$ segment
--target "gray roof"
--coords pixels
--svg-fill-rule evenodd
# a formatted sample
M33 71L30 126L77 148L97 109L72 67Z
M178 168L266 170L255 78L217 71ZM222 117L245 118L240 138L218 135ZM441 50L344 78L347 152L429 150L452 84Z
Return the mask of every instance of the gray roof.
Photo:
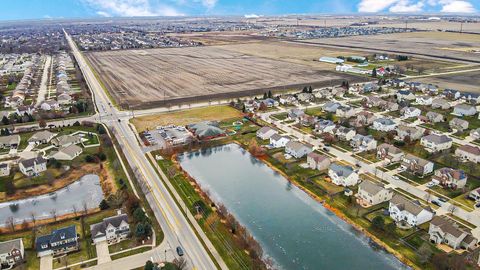
M458 224L449 218L444 216L436 216L431 220L431 224L432 224L438 227L445 233L452 235L457 238L464 234L464 233L468 234L470 233L466 230L460 229Z
M287 147L293 150L294 151L298 151L302 149L303 148L307 148L311 149L312 148L308 146L299 142L295 141L290 141L286 144L286 148Z
M425 166L430 163L431 163L430 161L420 158L411 154L407 154L404 158L404 159L411 160L415 161L418 165L423 167L424 166Z
M115 227L119 227L123 220L124 221L128 223L128 217L126 214L122 214L114 216L105 218L103 221L95 224L90 225L90 229L92 238L94 238L97 236L101 236L105 235L107 226L110 224Z
M19 144L21 139L19 135L11 135L7 136L0 136L0 144Z
M43 131L41 131L37 132L30 137L28 141L30 142L41 141L49 139L53 136L55 135L55 134L49 131L45 130Z
M465 125L465 123L468 127L469 122L465 120L458 118L453 118L450 122L450 124L457 125Z
M257 134L265 134L270 131L272 130L275 131L273 128L266 126L263 127L257 131Z
M377 147L377 150L386 149L388 153L396 154L401 153L403 152L398 148L390 144L384 143Z
M16 249L21 250L23 245L22 240L22 238L18 238L16 239L15 239L3 242L0 242L0 255L3 254L9 253L14 249Z
M446 135L429 134L421 139L426 140L432 142L436 144L440 144L450 142L453 140Z
M395 123L392 119L386 118L379 118L373 121L376 122L383 124L381 125L395 125Z
M82 151L82 148L76 145L73 144L69 146L64 148L60 148L58 152L61 152L71 157L75 156L75 154Z
M383 184L379 183L375 183L371 181L367 180L363 180L359 185L359 189L365 190L368 193L372 195L375 195L381 191L385 189L385 187Z
M339 176L347 177L354 172L353 168L349 166L344 166L336 163L332 163L329 168Z
M454 108L454 109L467 110L475 109L476 111L475 107L471 106L472 105L465 104L461 103L463 104L457 104Z
M66 227L54 230L53 230L51 234L37 237L35 241L35 245L37 252L48 250L52 249L51 243L57 243L66 239L71 239L77 237L76 228L75 224L70 226ZM60 249L64 247L72 246L78 244L75 242L70 242L72 243L67 243L55 246L54 249ZM47 247L42 247L42 244L47 244Z
M36 164L40 164L45 163L48 161L41 156L38 156L38 157L22 160L19 162L26 168L32 167Z
M283 136L277 133L273 135L269 138L275 141L277 141L283 138L285 138L289 140L290 140L290 138L286 136Z
M428 209L424 209L423 207L416 203L399 194L395 194L391 200L390 202L395 205L401 210L404 210L412 214L417 215L424 210L431 211Z
M63 145L67 144L76 143L78 140L78 138L75 134L74 136L70 135L62 135L53 139L52 138L52 143L59 145Z

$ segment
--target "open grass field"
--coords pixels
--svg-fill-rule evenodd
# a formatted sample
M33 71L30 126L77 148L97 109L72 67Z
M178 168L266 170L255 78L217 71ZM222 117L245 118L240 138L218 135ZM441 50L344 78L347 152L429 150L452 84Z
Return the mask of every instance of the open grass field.
M184 33L175 33L169 34L169 36L196 41L196 42L200 42L204 45L222 45L236 43L257 42L259 41L273 39L273 38L258 35L253 31L223 31L219 32L206 32Z
M442 75L415 79L413 80L425 83L430 83L446 89L450 88L451 89L457 89L463 91L468 91L473 92L480 93L479 83L480 71L475 71L471 72L454 74Z
M192 102L200 100L227 99L256 94L262 94L269 90L287 90L298 89L306 85L312 85L316 87L342 83L343 79L355 83L366 78L345 74L339 74L332 71L332 65L327 68L320 66L314 67L295 63L229 50L224 47L209 46L184 48L115 51L86 53L87 57L99 75L106 88L121 107L133 109ZM295 54L301 59L301 50ZM255 48L251 47L247 51L252 52Z
M203 121L212 120L219 121L241 117L241 113L237 110L229 106L211 106L209 107L192 109L160 114L137 117L131 120L138 132L154 129L158 126L172 124L180 126L184 126L185 125Z
M473 48L479 47L480 41L480 35L472 34L449 33L441 32L415 32L411 33L401 33L380 35L358 36L339 38L333 38L309 40L308 42L345 46L351 46L357 48L396 51L403 53L421 54L449 58L452 60L459 59L466 62L470 62L474 61L480 63L480 54L458 49Z

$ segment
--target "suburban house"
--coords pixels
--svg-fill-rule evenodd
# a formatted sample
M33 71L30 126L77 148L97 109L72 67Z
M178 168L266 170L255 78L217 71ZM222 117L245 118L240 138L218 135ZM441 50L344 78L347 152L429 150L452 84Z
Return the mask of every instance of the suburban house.
M445 110L451 108L451 105L449 101L443 98L437 98L433 100L431 106L435 109L441 109Z
M320 119L315 125L315 132L319 133L319 134L327 132L330 133L334 134L334 130L336 127L335 123L334 122L330 120Z
M9 163L3 162L4 163L0 163L0 176L6 176L10 175L10 165Z
M430 123L435 123L444 122L445 120L444 116L441 114L436 112L430 111L426 113L426 117Z
M108 245L113 244L120 242L128 237L130 233L130 229L127 214L123 214L119 210L116 216L104 218L102 222L90 225L91 236L94 244L99 243L97 242L107 241Z
M379 107L386 103L387 101L377 96L370 96L366 98L366 103L368 107Z
M420 127L412 127L404 125L399 125L397 129L397 139L404 141L407 136L409 137L411 141L417 140L419 139L424 135L425 129Z
M22 173L27 176L36 176L40 174L42 172L47 170L47 160L42 157L43 156L39 156L37 157L28 159L20 160L19 163L19 168Z
M460 94L460 98L463 99L468 102L478 104L480 100L480 95L476 93L468 92L461 92Z
M60 109L60 105L56 100L50 99L51 100L44 101L40 106L41 109L45 111L55 111Z
M404 154L400 149L390 144L384 143L377 147L377 157L378 159L386 161L387 164L399 162L401 161Z
M317 122L317 117L311 116L312 115L303 114L299 119L300 124L307 127L312 126Z
M58 160L66 160L70 161L74 159L80 155L83 151L84 150L80 147L76 145L73 144L66 147L62 147L58 149L60 150L54 152L50 154L50 157L55 159Z
M71 103L72 101L72 97L67 93L61 93L61 94L57 96L57 100L60 105L66 105Z
M10 269L23 263L25 259L25 254L23 242L22 238L15 239L3 242L0 242L0 269Z
M476 108L473 106L466 104L459 104L454 107L453 115L454 114L460 116L472 116L476 114L477 112Z
M278 133L276 130L270 127L266 126L264 126L256 132L256 136L262 140L269 140L271 136Z
M476 140L480 139L480 128L475 129L471 130L469 135L474 139Z
M364 180L359 184L358 189L356 196L360 201L360 204L364 205L367 207L379 204L388 201L392 198L393 194L393 190L385 188L384 184L379 183L375 183L368 180Z
M54 146L59 147L65 147L69 146L73 144L77 144L81 143L81 137L76 135L62 135L52 139L51 142Z
M397 125L392 119L386 118L379 118L375 120L374 119L372 128L379 131L383 131L386 132L391 131L395 129Z
M288 114L288 118L292 120L296 120L303 116L304 114L305 116L305 112L304 111L300 109L295 108L290 110L289 110Z
M20 135L10 135L8 136L0 136L0 148L17 148L20 143L21 139Z
M401 168L419 176L424 176L428 174L433 172L434 163L431 162L427 160L414 156L410 154L406 154L402 159L401 166Z
M421 138L420 144L425 147L427 151L432 153L442 151L451 148L453 143L453 140L446 135L443 135L431 134Z
M340 103L336 102L328 101L330 102L325 103L322 107L323 110L327 112L334 113L336 113L336 111L341 105Z
M306 145L296 141L291 141L287 143L285 147L285 152L290 155L296 158L301 158L313 151L312 147Z
M360 134L356 134L352 139L349 144L354 148L354 151L365 152L363 151L368 151L376 149L377 145L377 141L370 135L365 136Z
M468 196L470 198L476 201L480 201L480 187L478 188L477 188L471 191L470 192Z
M336 163L332 163L329 168L328 173L329 177L330 177L333 183L339 186L352 186L357 184L359 179L359 177L358 173L354 171L352 167L348 166L344 166Z
M38 145L41 144L45 144L50 142L56 135L56 134L46 130L42 131L37 132L31 136L28 140L29 143L33 143Z
M297 99L302 102L309 102L313 100L314 98L313 94L309 93L300 93L297 95Z
M473 237L469 229L463 228L453 220L446 216L435 216L430 222L428 234L431 242L437 244L443 244L447 245L455 250L460 249L465 249L472 250L475 248L478 241L475 237Z
M465 120L458 118L452 118L454 119L450 120L449 125L452 129L456 129L458 131L463 131L469 127L469 122Z
M418 226L422 224L431 220L434 215L433 211L429 208L425 208L420 205L420 203L411 201L405 197L399 194L395 194L390 201L389 205L389 209L390 217L398 223L405 223L405 224L413 227Z
M307 163L311 169L315 169L321 171L328 169L331 163L330 159L327 156L319 154L315 152L310 152L307 156Z
M462 188L466 185L468 176L467 175L463 170L456 169L444 167L439 169L435 170L432 179L438 181L442 186L447 187L454 188L452 189Z
M397 111L399 110L399 106L396 102L392 102L388 101L380 107L382 108L382 109L386 111Z
M417 108L413 107L405 107L400 110L402 111L400 111L403 116L403 118L416 118L420 116L421 114L421 110Z
M420 105L427 105L427 106L431 105L433 100L432 96L417 96L415 100L416 103Z
M462 145L455 150L455 155L463 160L472 162L477 163L480 161L480 148L476 147L477 146L466 145Z
M270 137L270 145L274 148L278 148L285 147L286 145L290 140L290 138L286 136L282 136L278 134L275 134Z
M452 100L456 100L460 98L461 96L461 95L460 91L452 89L446 89L443 91L443 95L447 98Z
M368 126L371 125L376 118L375 114L371 112L365 111L361 111L361 112L357 114L355 118L351 119L349 122L351 126L356 127Z
M356 134L356 130L353 128L349 128L342 126L338 126L335 130L335 135L339 140L350 141Z
M298 104L298 102L296 98L292 95L282 95L279 99L280 104L284 105L287 104L287 105L290 104Z
M416 97L411 91L405 90L399 90L396 95L398 101L409 100L409 101L417 99L416 98Z
M349 118L354 116L358 111L358 110L353 108L349 106L341 106L337 108L336 112L335 112L338 117L345 118Z
M35 246L37 253L38 257L42 257L50 255L61 255L70 252L78 250L79 247L78 238L75 224L70 226L54 230L53 230L51 234L46 235L35 238Z

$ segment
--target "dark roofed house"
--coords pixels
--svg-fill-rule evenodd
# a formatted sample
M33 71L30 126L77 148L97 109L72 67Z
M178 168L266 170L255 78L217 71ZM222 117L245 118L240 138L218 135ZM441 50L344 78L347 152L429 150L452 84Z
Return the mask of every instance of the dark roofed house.
M20 160L19 164L19 168L22 173L27 176L35 176L41 173L42 172L47 170L47 160L42 157L43 156L38 156L38 157L22 160Z
M222 137L226 136L226 132L222 129L219 126L218 122L210 121L206 121L198 123L189 125L188 124L187 129L190 131L198 138L201 140L208 140L213 139L218 137Z
M130 232L130 228L128 222L128 216L119 212L114 216L103 219L103 221L90 226L92 241L96 243L103 241L107 241L108 244L112 244L117 243L129 237Z
M329 168L331 162L329 158L327 156L319 154L315 152L312 152L307 155L307 163L311 169L313 169L320 170L320 171L328 169L328 166Z
M37 252L38 257L41 257L49 255L60 255L68 253L74 251L78 250L79 246L78 242L78 238L75 225L70 226L54 230L53 230L51 234L40 236L36 238L35 243L35 248Z
M462 170L445 167L435 170L434 175L431 180L437 180L442 186L446 187L450 187L455 189L458 188L462 188L466 185L467 179L467 174Z

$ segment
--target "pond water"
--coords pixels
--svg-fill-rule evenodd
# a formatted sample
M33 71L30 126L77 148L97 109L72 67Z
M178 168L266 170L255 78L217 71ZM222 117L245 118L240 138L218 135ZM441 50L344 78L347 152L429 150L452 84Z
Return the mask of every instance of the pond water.
M100 185L100 178L96 175L91 174L84 176L77 181L61 189L51 193L19 200L0 203L0 226L5 226L7 219L13 217L17 224L21 223L25 220L30 221L33 213L37 220L44 219L52 217L53 211L59 216L71 213L75 211L79 212L83 211L85 207L91 209L98 207L100 203L104 198L102 189Z
M196 179L204 190L208 190L214 201L224 204L231 213L248 229L261 245L265 254L273 260L278 269L408 269L392 255L381 250L373 248L368 238L314 200L304 192L288 182L285 178L260 161L236 144L230 144L201 151L186 153L179 156L179 161L183 169Z

